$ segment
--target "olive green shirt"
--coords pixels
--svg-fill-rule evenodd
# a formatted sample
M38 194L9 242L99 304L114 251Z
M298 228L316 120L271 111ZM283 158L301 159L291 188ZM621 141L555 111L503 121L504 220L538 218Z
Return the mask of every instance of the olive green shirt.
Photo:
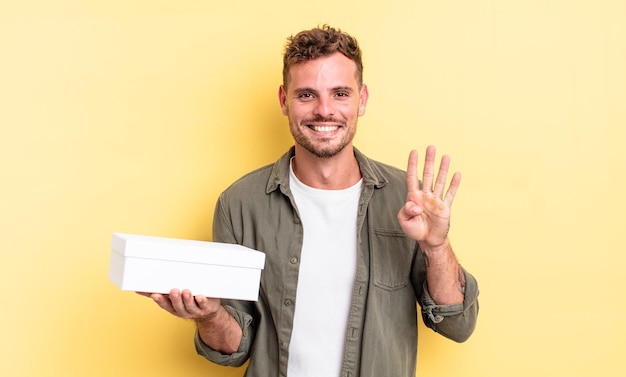
M475 278L465 271L466 285L464 304L436 305L430 296L426 285L424 260L416 242L405 236L397 219L397 213L406 201L406 172L372 160L355 149L363 180L357 218L357 268L346 335L341 377L415 377L418 319L417 302L420 306L426 326L457 342L464 342L474 330L478 311L478 288ZM198 353L214 363L239 367L249 360L246 377L287 376L288 353L293 324L301 249L303 238L303 228L289 185L289 160L295 154L292 148L274 164L260 168L239 179L220 195L215 210L213 229L213 241L239 244L264 252L266 256L266 264L261 277L259 300L255 302L222 300L223 304L242 327L243 337L237 353L222 355L204 344L196 332L195 343Z

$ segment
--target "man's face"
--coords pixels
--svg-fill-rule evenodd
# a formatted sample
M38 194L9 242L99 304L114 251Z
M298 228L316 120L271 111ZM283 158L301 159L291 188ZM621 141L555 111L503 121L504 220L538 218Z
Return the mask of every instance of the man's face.
M351 143L356 131L358 117L364 114L368 96L367 88L364 84L360 89L355 74L357 65L351 60L340 53L335 54L297 64L290 67L287 88L281 86L279 92L279 99L283 114L288 117L291 131L296 143L297 148L301 147L317 157L326 158L335 156Z

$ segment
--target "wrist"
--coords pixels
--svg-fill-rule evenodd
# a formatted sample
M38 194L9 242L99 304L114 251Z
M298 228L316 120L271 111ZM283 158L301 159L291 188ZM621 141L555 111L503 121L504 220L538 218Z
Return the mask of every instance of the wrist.
M433 245L434 244L430 244L423 242L418 242L421 251L425 254L432 256L439 254L444 254L452 249L448 238L446 236L441 243Z
M202 317L194 318L194 320L198 326L207 325L211 325L218 322L223 318L224 318L224 314L229 315L226 309L221 305L219 305L216 311L208 314Z

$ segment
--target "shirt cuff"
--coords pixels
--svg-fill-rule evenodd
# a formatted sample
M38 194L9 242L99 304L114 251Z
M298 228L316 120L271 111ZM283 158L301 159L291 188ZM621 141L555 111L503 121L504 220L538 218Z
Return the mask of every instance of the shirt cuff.
M478 296L478 288L477 283L474 277L463 269L466 280L466 284L463 303L446 305L437 305L431 296L426 281L424 282L424 286L422 298L422 312L435 324L439 324L447 317L456 316L463 313L474 304Z
M197 329L195 333L194 342L197 353L210 361L223 366L242 366L247 360L250 347L252 343L251 325L252 321L252 316L246 313L240 312L229 306L225 305L224 307L235 319L239 324L242 329L242 338L238 350L232 354L224 354L213 349L205 343L202 340Z

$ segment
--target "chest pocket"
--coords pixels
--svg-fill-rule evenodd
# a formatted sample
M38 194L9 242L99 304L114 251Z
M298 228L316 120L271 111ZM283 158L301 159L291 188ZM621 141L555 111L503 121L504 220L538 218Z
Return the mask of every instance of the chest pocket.
M407 237L401 230L377 229L372 229L370 236L370 240L372 247L371 262L374 285L385 290L396 290L409 285L411 268L414 260L415 242Z

